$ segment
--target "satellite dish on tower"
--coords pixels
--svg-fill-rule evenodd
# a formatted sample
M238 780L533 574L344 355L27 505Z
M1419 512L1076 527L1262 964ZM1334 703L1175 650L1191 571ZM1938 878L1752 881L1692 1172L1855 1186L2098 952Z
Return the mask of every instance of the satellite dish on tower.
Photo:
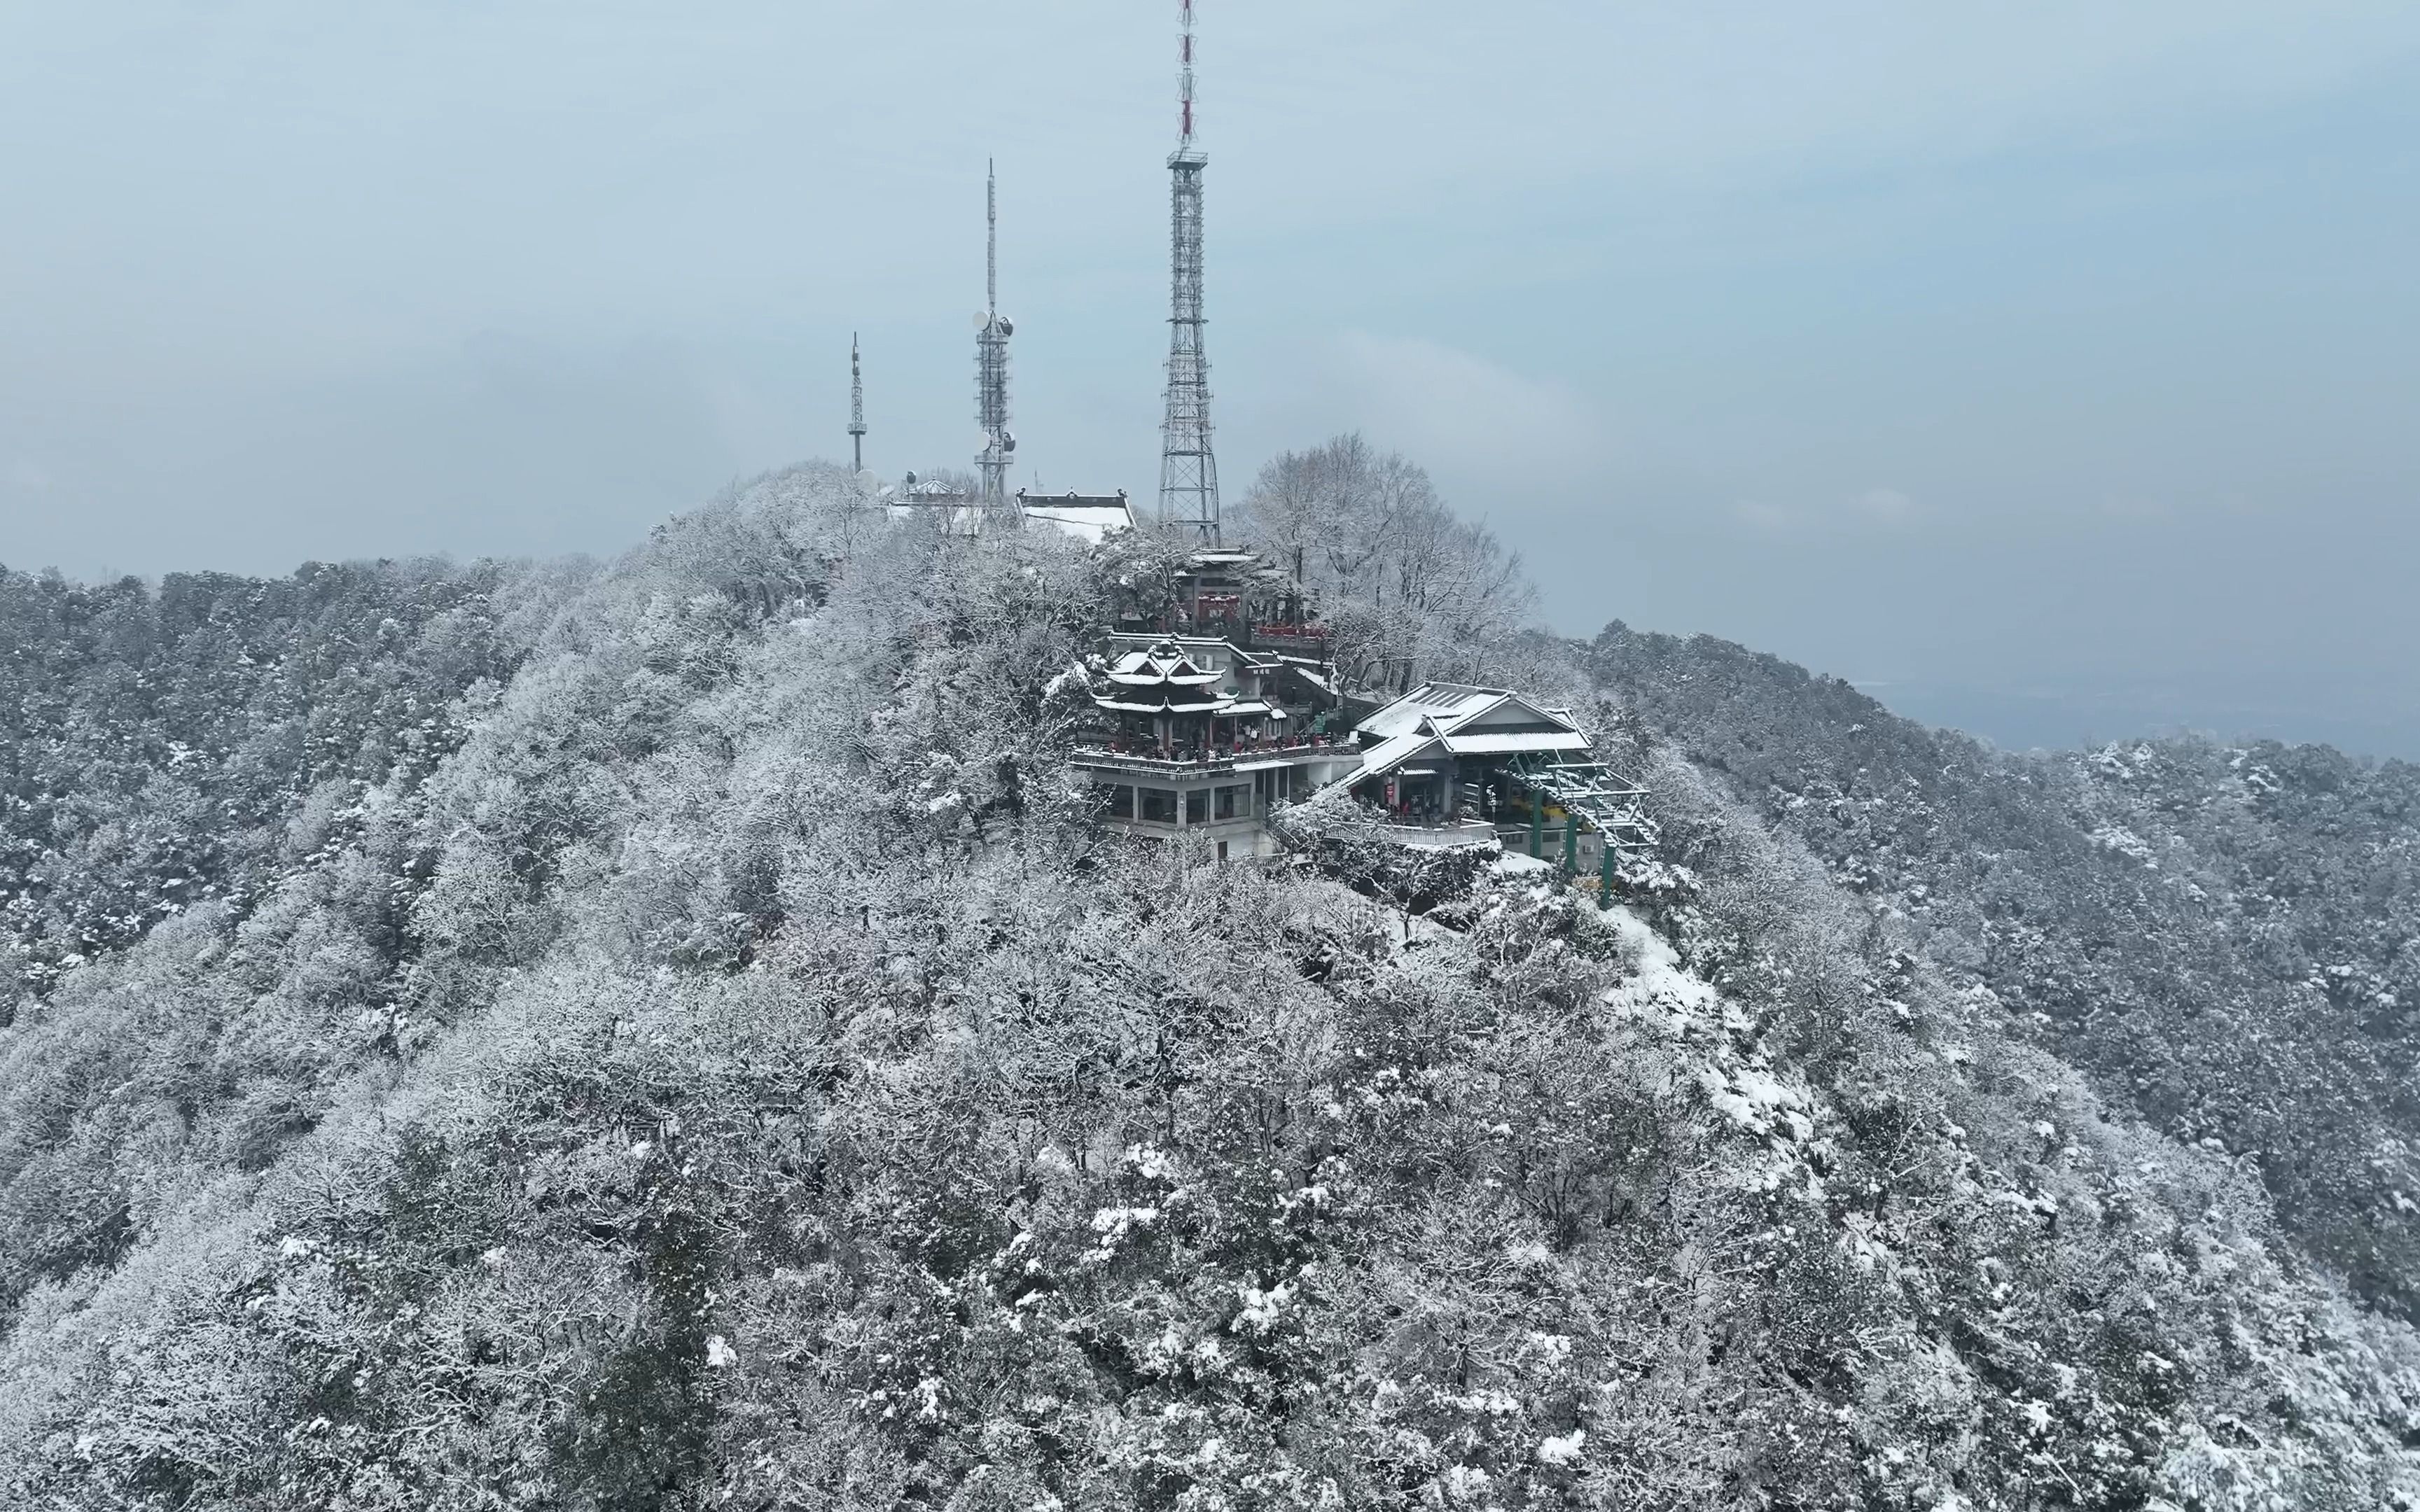
M985 311L976 311L973 316L973 326L976 331L981 332L985 330L989 326L992 316Z
M1005 316L999 317L998 324L998 332L1001 336L1005 337L1013 335L1014 332L1013 322Z
M1016 448L1016 442L1014 435L1003 430L1001 440L1001 450L1004 453L1013 452Z

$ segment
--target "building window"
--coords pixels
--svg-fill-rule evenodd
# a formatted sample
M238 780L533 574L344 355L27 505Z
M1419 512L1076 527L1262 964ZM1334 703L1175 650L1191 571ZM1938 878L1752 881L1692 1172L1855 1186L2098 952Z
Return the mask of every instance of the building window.
M1186 822L1189 825L1206 823L1209 817L1211 794L1209 789L1195 789L1185 794Z
M1107 817L1118 819L1132 819L1135 815L1135 788L1129 784L1116 783L1095 783L1093 789L1093 795L1099 811Z
M1240 786L1221 786L1215 791L1214 817L1221 821L1236 818L1245 795L1249 790Z
M1173 825L1176 821L1176 795L1169 790L1145 787L1137 789L1140 803L1139 817L1142 822Z

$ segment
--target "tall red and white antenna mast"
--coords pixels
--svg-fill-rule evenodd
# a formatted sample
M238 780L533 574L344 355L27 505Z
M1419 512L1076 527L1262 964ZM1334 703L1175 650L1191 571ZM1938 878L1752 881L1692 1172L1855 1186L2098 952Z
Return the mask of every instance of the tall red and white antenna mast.
M1179 141L1167 162L1171 173L1171 309L1159 509L1163 522L1193 526L1202 540L1217 545L1220 537L1219 501L1209 412L1208 365L1203 346L1202 171L1208 159L1196 146L1194 0L1180 0Z

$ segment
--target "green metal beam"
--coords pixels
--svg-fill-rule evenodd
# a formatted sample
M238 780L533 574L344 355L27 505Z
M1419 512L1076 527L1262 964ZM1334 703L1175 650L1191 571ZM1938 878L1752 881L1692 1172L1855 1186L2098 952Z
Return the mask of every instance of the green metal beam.
M1562 763L1525 757L1508 764L1502 773L1509 785L1522 792L1533 807L1533 829L1539 826L1534 810L1548 801L1559 805L1570 815L1617 847L1641 843L1635 836L1639 804L1646 795L1596 762ZM1543 836L1539 836L1533 854L1541 853Z

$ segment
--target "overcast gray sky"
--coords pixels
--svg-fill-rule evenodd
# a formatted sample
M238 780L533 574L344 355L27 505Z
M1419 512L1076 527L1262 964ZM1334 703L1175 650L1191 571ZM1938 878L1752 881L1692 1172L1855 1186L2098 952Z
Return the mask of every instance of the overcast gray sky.
M1230 495L1270 453L1353 426L1416 456L1530 560L1557 626L1708 630L1861 681L1902 709L2025 745L2186 724L2420 754L2420 8L2403 0L1547 4L1533 0L1202 0L1212 356ZM0 563L97 573L286 569L309 557L614 551L733 477L845 449L847 339L864 333L873 467L968 466L974 447L970 313L981 301L983 161L1001 161L1003 306L1015 315L1019 482L1149 492L1156 486L1173 60L1172 0L836 6L799 0L113 1L0 8Z

